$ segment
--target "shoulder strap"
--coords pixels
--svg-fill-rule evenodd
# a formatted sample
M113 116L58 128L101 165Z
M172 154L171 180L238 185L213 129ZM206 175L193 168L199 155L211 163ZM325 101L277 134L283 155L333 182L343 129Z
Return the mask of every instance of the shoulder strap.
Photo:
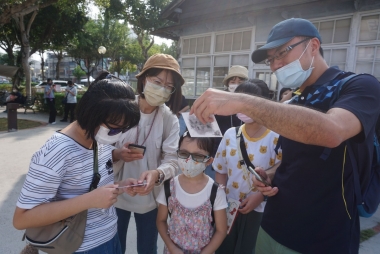
M240 137L240 149L243 159L240 163L241 165L244 164L248 167L247 168L250 166L253 170L255 167L250 160L247 153L243 136L242 131L240 131L240 127L236 127L236 136L238 140Z
M166 200L166 202L168 210L169 216L171 216L171 214L169 210L169 207L168 200L171 195L170 188L170 180L172 179L167 179L169 180L164 181L164 188Z
M213 210L215 199L216 199L217 191L219 187L219 184L215 182L214 182L212 187L210 197L211 209L212 209L211 211L212 221L211 225L214 226L215 222L214 213L214 208Z

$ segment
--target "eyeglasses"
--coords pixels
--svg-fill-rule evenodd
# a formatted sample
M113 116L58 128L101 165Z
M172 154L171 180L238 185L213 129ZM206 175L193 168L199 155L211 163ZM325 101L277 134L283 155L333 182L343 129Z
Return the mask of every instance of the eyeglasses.
M302 43L308 40L311 40L311 38L305 38L305 39L298 42L294 44L288 46L283 50L275 53L275 55L264 60L265 64L268 66L270 66L274 59L279 60L285 57L293 48Z
M109 130L108 135L109 136L113 136L118 134L121 133L119 132L124 133L130 129L129 126L124 128L114 128L110 127L107 123L104 122L104 123Z
M154 84L158 85L159 86L164 87L165 90L171 94L175 92L175 90L176 90L174 86L164 84L159 78L155 77L147 77L148 80Z
M190 153L186 151L181 150L177 150L177 154L179 158L184 159L188 159L190 155L192 159L193 160L197 162L207 162L210 157L211 156L199 154L194 153Z

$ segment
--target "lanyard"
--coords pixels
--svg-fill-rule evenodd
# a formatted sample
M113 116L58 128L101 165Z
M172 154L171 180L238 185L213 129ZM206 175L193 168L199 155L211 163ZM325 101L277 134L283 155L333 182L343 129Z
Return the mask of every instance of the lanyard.
M149 131L142 144L140 145L144 145L145 142L149 136L152 129L153 125L155 121L156 116L158 111L158 108L157 108L154 116L153 121L150 127ZM135 144L138 144L139 132L139 125L137 125L137 133L136 137Z

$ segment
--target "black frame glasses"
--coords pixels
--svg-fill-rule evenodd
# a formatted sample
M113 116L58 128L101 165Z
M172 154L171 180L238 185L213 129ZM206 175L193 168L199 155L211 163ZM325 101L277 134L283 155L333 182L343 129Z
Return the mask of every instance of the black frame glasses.
M109 136L113 136L118 134L121 133L119 132L124 133L129 130L129 127L123 128L116 128L110 127L105 121L104 123L109 130L108 135Z
M182 159L188 159L190 155L192 159L193 160L197 162L207 162L210 158L210 156L206 155L199 154L195 153L190 153L186 151L181 150L177 150L177 156Z
M310 40L313 38L306 38L294 44L288 46L283 50L276 52L275 55L264 60L265 63L268 67L272 63L274 59L279 60L283 58L295 47L308 40Z

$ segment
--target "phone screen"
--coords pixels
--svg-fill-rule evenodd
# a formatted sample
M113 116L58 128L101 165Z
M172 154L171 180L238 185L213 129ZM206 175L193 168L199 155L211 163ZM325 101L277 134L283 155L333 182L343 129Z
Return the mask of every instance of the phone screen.
M144 146L137 145L133 144L129 144L128 147L128 149L132 150L135 153L140 153L144 155L145 153L146 147Z

